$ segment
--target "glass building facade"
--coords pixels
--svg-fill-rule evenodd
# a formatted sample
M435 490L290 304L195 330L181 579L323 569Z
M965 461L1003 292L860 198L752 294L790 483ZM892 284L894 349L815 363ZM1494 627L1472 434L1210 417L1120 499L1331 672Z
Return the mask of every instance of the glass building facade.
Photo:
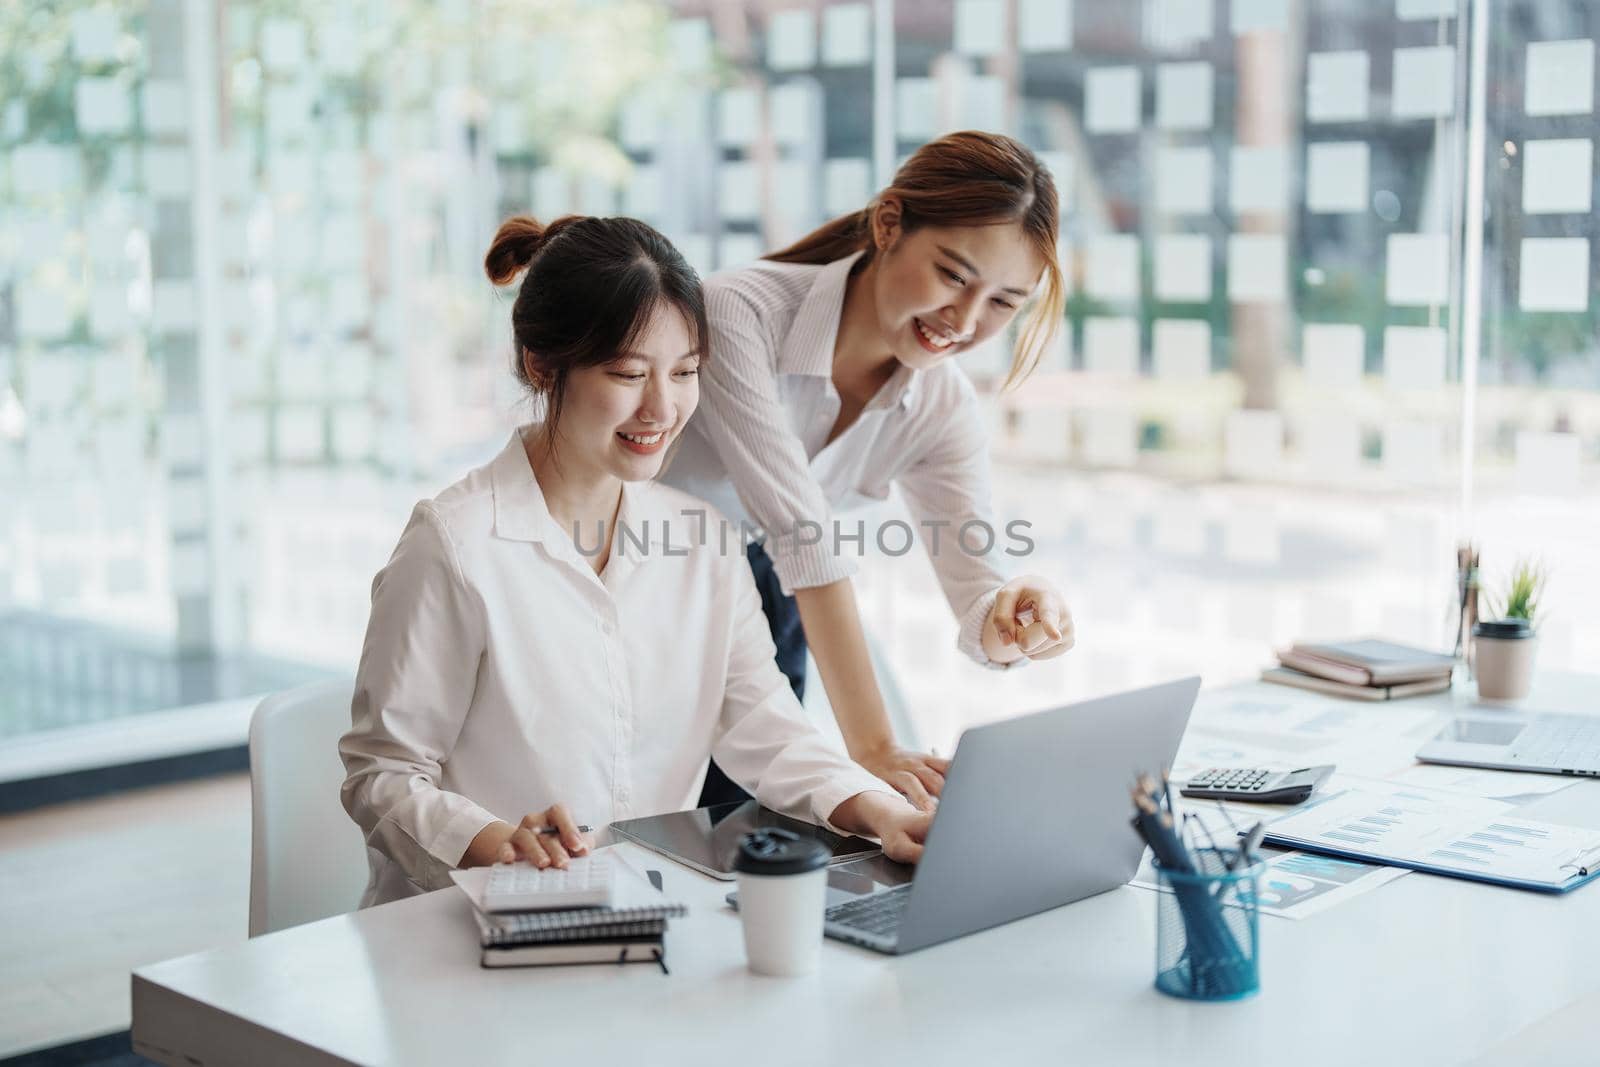
M357 0L332 7L295 0L60 0L0 8L0 706L0 739L354 671L373 577L413 505L493 454L529 411L510 374L509 295L486 282L480 261L496 223L508 214L633 214L662 229L703 273L738 266L867 201L916 145L954 128L999 129L1034 147L1055 173L1064 208L1060 248L1072 291L1058 345L1028 383L1002 393L1007 344L962 357L991 414L1000 518L1030 521L1036 550L1021 566L1061 582L1080 628L1073 654L999 679L953 656L954 623L920 551L894 557L868 544L859 590L868 627L897 677L921 744L947 746L964 724L1198 668L1213 682L1251 675L1278 642L1367 631L1440 646L1453 639L1454 546L1477 541L1491 590L1520 556L1538 555L1551 573L1541 664L1576 667L1600 641L1600 361L1594 282L1595 4L1574 0L878 0L868 3Z

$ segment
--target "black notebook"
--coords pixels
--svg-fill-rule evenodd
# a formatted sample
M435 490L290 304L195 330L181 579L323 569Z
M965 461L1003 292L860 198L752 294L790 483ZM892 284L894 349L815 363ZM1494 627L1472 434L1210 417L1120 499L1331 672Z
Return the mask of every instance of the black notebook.
M665 971L665 953L664 940L658 936L600 941L495 947L484 947L479 961L485 968L587 964L614 965L628 963L656 963Z

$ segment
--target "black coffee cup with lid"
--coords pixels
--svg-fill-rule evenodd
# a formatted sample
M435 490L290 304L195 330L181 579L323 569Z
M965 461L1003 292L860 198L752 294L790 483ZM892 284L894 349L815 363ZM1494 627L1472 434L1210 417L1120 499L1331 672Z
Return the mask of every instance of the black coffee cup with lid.
M828 847L816 839L803 837L789 830L769 827L751 831L741 837L733 866L736 872L765 876L777 876L801 874L827 866L832 854Z

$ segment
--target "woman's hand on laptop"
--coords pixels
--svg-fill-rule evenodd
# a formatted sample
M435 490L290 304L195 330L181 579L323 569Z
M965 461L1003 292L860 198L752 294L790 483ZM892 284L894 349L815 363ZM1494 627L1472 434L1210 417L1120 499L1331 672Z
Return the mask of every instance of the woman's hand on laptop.
M571 857L586 855L594 845L592 835L581 832L563 804L556 804L543 811L526 814L516 826L498 821L487 826L474 837L461 861L461 867L486 866L498 862L526 861L540 868L552 866L565 869Z
M1004 664L1026 657L1033 660L1047 660L1063 654L1075 644L1075 631L1070 612L1060 591L1049 579L1037 575L1023 575L1001 587L983 629L981 641L985 653L991 661Z
M930 812L917 811L902 798L883 791L870 791L856 794L840 804L829 816L829 822L846 832L873 836L880 840L884 854L890 858L904 863L916 863L921 857L926 836L934 815Z

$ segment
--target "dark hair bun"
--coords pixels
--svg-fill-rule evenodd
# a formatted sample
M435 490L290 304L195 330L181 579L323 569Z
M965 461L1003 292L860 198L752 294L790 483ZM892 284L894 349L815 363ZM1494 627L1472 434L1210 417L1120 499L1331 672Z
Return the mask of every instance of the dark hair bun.
M495 285L502 286L511 282L520 272L528 267L546 240L546 228L532 216L515 216L503 222L495 234L484 260L485 273Z

